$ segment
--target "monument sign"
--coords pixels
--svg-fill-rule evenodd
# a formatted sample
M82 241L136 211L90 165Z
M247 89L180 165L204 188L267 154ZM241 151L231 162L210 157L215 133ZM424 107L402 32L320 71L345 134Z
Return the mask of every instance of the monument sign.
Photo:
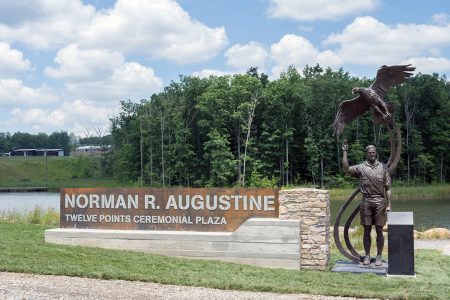
M227 232L234 231L249 218L278 218L279 212L278 189L237 189L215 188L206 189L184 188L160 189L135 188L121 189L94 188L66 188L61 190L60 209L60 228L96 229L149 230L158 230Z

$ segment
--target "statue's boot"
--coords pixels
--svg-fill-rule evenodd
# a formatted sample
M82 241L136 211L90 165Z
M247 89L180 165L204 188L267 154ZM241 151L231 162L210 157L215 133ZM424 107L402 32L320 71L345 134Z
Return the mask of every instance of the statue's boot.
M382 259L381 255L377 255L376 258L375 262L375 266L378 267L382 266Z
M369 266L371 261L370 255L366 255L364 258L363 263L364 266Z

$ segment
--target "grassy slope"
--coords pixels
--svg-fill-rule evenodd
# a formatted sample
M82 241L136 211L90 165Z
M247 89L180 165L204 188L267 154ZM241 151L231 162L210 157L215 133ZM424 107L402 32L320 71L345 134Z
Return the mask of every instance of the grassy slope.
M92 161L87 157L49 157L47 165L47 178L46 174L45 157L16 157L6 158L4 157L0 159L0 187L11 187L24 186L28 187L39 186L45 186L55 191L62 187L111 187L120 185L112 179L108 178L92 178Z
M299 271L263 268L212 261L192 260L139 253L92 248L72 247L44 243L44 231L46 227L35 225L0 222L0 270L5 271L89 277L94 278L138 280L170 284L200 286L224 289L231 289L257 291L268 291L284 293L304 293L361 297L371 297L397 299L446 299L450 293L450 257L442 255L435 251L416 251L416 267L417 277L408 279L380 277L372 274L360 275L305 270ZM338 259L338 255L334 252L331 261Z
M22 157L13 157L9 158L0 158L0 182L29 182L45 180L45 158L41 157L30 157L26 158ZM78 158L70 157L48 157L48 179L52 181L59 179L64 180L71 179L75 172L74 168L77 166Z

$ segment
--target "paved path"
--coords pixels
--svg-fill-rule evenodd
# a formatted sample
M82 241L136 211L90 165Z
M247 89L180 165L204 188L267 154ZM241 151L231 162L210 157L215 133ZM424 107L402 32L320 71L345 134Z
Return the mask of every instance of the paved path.
M356 300L356 298L335 297L300 294L283 294L222 290L205 288L155 284L135 281L109 280L102 280L63 276L55 276L0 272L0 299L14 300L33 299L31 300L66 299L74 300L89 299L162 299L167 300L220 299L266 299L305 300L309 299L318 300L347 300L351 299Z

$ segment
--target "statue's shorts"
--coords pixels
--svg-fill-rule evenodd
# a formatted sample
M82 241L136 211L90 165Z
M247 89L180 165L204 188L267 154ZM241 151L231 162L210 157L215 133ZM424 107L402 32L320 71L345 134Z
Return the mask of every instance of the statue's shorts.
M385 200L382 198L378 199L365 199L361 202L360 209L361 225L369 225L384 226L386 223L386 210L387 206Z

